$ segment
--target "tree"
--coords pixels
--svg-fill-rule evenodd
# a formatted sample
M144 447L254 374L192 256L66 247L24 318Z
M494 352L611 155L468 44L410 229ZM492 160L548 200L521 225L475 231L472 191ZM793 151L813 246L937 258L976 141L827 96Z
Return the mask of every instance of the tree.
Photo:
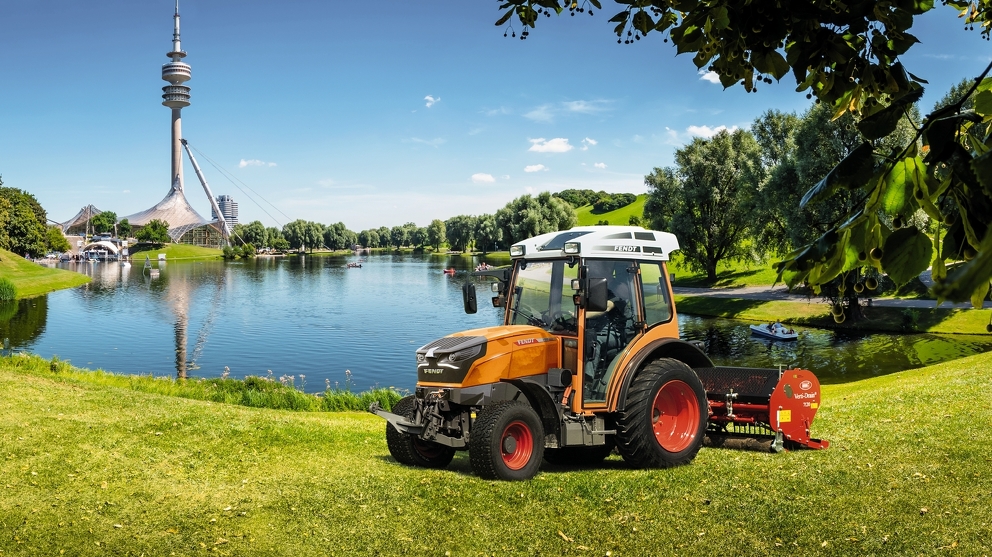
M275 249L274 243L276 239L284 239L282 233L280 229L275 227L266 227L266 239L267 243L266 245Z
M299 250L308 250L312 253L313 249L319 247L323 244L324 227L318 223L298 219L285 225L283 229L282 233L292 249Z
M446 241L446 230L445 223L438 219L434 219L427 228L426 233L426 240L428 244L434 247L435 251L440 249L440 245Z
M806 0L784 6L778 0L678 2L616 0L622 10L610 19L619 42L633 43L652 31L666 34L680 53L693 53L695 67L716 73L725 88L739 83L749 92L756 91L758 83L784 78L791 70L799 91L829 107L833 119L850 113L865 140L800 198L800 206L832 197L840 191L856 192L863 201L812 243L789 254L777 267L790 284L805 282L815 287L833 280L846 262L848 253L870 253L861 266L871 266L900 283L909 280L933 262L934 292L942 299L979 303L989 291L992 269L992 157L988 153L992 111L992 78L985 78L992 69L991 62L957 101L925 116L911 139L894 150L877 151L872 142L891 135L912 105L922 97L924 80L905 70L900 57L919 41L909 32L915 17L936 8L931 0L884 3L869 1L840 5L830 0ZM511 17L525 27L520 38L526 38L542 14L585 11L585 4L555 0L506 0L496 25L512 25ZM992 33L992 0L942 2L959 11L967 28L978 24L986 41ZM919 208L940 224L933 239L913 225L903 228L884 238L879 219L889 218L903 222ZM966 255L968 261L949 270L946 265ZM962 108L973 98L975 112ZM589 0L599 10L600 0Z
M460 215L451 218L445 221L445 235L452 249L458 251L463 251L468 248L474 238L476 223L476 217L465 215Z
M168 243L171 239L168 234L169 226L167 222L158 219L154 219L139 229L136 235L136 239L140 241L159 244Z
M489 214L485 214L478 217L476 221L476 225L475 236L477 249L481 248L483 254L487 253L490 247L495 248L497 243L503 240L502 231L497 224L495 215Z
M117 224L117 234L119 238L127 238L131 237L132 232L132 228L127 218L125 218L120 220Z
M409 241L409 236L408 229L403 226L394 226L390 232L390 243L397 249L399 249Z
M290 245L288 241L282 236L277 236L274 240L270 240L270 247L275 250L280 251L286 251L290 249Z
M527 238L541 234L570 228L574 226L577 220L573 206L560 198L551 196L548 192L544 192L535 197L527 194L513 200L496 212L495 218L506 242L512 244Z
M410 235L411 241L414 247L421 247L425 245L428 241L428 233L426 227L414 227Z
M324 244L328 249L337 250L351 249L357 242L357 235L346 227L342 221L338 223L327 225L324 230Z
M604 195L609 195L604 191L597 192L590 189L568 189L552 194L552 196L560 198L566 201L575 208L593 204L598 199Z
M0 182L0 215L5 217L0 223L0 227L3 231L0 235L0 246L21 255L40 257L46 253L46 230L47 214L34 197L30 194L16 188L2 187L2 180Z
M99 234L114 232L114 226L117 221L117 214L111 211L104 211L90 218L90 223L94 231Z
M627 193L611 194L604 193L593 203L593 213L601 213L610 212L631 204L636 201L637 195Z
M358 243L366 248L374 248L379 246L379 237L377 229L370 229L359 232L358 237Z
M262 246L267 245L268 237L267 239L268 232L265 226L260 221L256 220L246 225L240 223L234 226L233 233L236 243L243 245L250 243L254 246Z
M711 139L696 138L675 153L676 168L656 168L653 173L645 177L649 192L645 207L645 216L655 229L670 231L678 237L681 251L691 268L704 270L709 281L715 281L717 264L724 259L743 259L747 254L745 239L754 222L753 214L755 195L764 174L757 142L748 131L738 130L732 133L723 130Z
M46 247L49 252L57 252L62 253L70 251L71 247L68 241L62 232L61 227L56 225L54 226L48 226L46 233Z

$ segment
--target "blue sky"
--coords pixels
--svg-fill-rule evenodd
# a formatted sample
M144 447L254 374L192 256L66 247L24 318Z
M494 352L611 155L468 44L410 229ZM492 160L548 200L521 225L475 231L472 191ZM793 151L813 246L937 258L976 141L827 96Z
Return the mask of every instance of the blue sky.
M526 41L508 38L496 26L497 0L428 0L377 2L182 0L182 44L192 71L192 105L183 110L183 128L215 195L230 194L239 204L241 222L257 219L274 226L298 218L328 223L342 221L354 230L492 212L520 194L575 188L642 193L645 173L672 163L674 150L692 138L723 127L745 127L768 108L801 112L810 105L789 78L748 95L739 86L728 90L706 80L659 35L630 46L617 44L607 20L616 11L544 18ZM6 185L33 192L54 220L66 220L87 202L124 216L158 203L169 188L170 110L161 105L161 67L171 46L173 3L168 0L111 0L91 1L0 2L0 47L5 77L0 93L0 172ZM922 40L904 60L909 70L931 82L920 108L926 112L952 84L979 73L989 61L991 48L976 32L964 32L953 8L940 7L918 20L912 32ZM199 213L209 217L209 205L187 161L185 171L187 195ZM231 181L205 157L239 181Z

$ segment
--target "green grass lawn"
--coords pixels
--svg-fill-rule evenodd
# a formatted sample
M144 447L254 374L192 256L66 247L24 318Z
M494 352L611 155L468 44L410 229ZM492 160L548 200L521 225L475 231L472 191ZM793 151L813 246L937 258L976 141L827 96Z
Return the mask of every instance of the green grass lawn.
M90 383L76 375L17 370L9 359L0 364L0 555L393 555L718 555L990 555L992 464L985 442L991 417L992 353L864 381L826 386L813 434L832 441L829 450L766 454L703 448L692 465L668 470L631 470L614 455L598 468L581 470L545 466L535 480L519 483L488 482L471 475L467 457L460 453L447 471L401 467L387 454L382 420L364 413L306 413L260 409L183 399Z
M151 260L156 261L159 253L165 253L167 261L183 259L222 259L222 250L197 246L186 244L166 244L157 248L151 245L143 245L130 248L130 257L133 262L142 262L147 255Z
M644 206L646 199L646 194L637 195L637 199L631 204L613 211L599 214L593 213L593 205L588 205L576 208L577 222L577 226L585 226L596 225L599 221L604 220L608 221L612 225L628 225L631 216L636 216L643 219Z
M8 278L16 285L18 298L24 298L36 296L61 289L73 287L88 283L91 279L83 274L56 268L40 265L8 251L0 249L0 277Z

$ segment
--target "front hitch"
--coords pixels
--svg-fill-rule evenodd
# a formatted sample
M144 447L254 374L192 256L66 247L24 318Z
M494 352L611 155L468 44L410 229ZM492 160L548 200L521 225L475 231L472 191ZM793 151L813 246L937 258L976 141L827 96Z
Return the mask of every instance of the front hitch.
M371 403L368 411L383 418L392 425L401 433L414 435L419 437L423 430L423 426L418 424L407 418L388 412L383 409L378 401Z

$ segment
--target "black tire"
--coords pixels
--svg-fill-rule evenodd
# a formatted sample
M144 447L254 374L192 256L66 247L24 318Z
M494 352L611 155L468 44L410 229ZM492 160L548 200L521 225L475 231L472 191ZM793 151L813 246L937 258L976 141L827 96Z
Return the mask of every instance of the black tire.
M540 467L544 452L544 433L541 419L529 404L519 401L503 401L491 404L483 408L473 425L469 445L469 456L472 469L479 476L486 479L515 480L526 480L536 475Z
M555 449L545 449L544 454L544 460L553 465L567 467L592 467L598 465L612 453L615 447L611 438L605 445L588 447L567 447Z
M618 414L617 425L617 447L624 460L633 466L647 468L664 468L691 463L702 444L707 424L708 407L704 388L696 373L683 362L667 358L661 358L645 365L634 378L629 388L624 412Z
M455 453L455 449L440 444L422 440L415 436L399 432L391 423L387 422L386 427L386 436L387 446L391 455L401 464L430 468L446 468L451 461ZM393 408L391 413L408 418L412 418L416 407L416 398L412 395L402 398Z

